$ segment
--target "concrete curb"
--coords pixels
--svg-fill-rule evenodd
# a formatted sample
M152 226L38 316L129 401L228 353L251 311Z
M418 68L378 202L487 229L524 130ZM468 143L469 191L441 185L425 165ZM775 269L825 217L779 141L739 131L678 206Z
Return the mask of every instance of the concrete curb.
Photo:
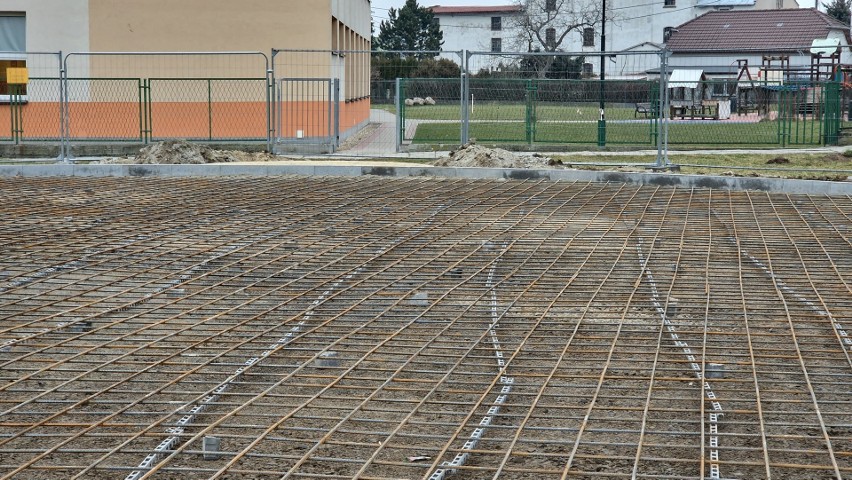
M157 165L58 164L54 165L0 165L0 178L19 177L207 177L216 176L271 176L290 175L313 176L346 176L355 177L365 175L389 177L413 177L420 176L450 178L570 181L613 183L690 188L707 188L723 190L744 191L748 190L796 194L852 195L852 182L837 182L772 178L687 175L664 173L643 173L550 169L467 168L422 166L400 167L370 166L292 165L271 164L267 165L214 164L196 165Z

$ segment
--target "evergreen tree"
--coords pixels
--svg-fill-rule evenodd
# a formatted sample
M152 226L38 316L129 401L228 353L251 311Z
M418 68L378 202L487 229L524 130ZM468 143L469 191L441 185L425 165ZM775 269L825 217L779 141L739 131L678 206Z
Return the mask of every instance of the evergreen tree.
M832 0L832 3L824 3L822 4L828 15L833 17L847 25L850 25L850 12L852 9L852 0Z
M419 6L416 0L406 0L405 5L399 9L389 8L389 20L381 21L379 28L379 32L375 42L375 47L380 50L395 51L403 50L410 51L435 51L440 50L443 43L443 35L432 11L428 8Z

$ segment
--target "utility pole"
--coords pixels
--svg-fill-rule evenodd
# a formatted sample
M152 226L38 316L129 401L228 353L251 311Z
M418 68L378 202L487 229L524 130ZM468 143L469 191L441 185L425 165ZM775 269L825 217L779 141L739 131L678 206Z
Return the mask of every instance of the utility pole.
M599 94L600 100L600 115L598 125L598 146L603 148L606 144L606 131L605 108L605 79L606 57L604 53L606 50L606 0L602 0L601 44L600 69L600 90Z

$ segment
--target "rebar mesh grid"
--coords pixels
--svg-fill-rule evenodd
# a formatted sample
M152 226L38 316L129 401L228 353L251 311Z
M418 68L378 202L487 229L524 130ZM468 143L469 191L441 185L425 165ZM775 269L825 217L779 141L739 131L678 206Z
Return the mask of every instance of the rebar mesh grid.
M204 179L0 179L0 367L0 478L288 478L435 479L509 478L836 479L852 477L852 361L850 273L852 269L852 199L580 183L415 179L277 177Z

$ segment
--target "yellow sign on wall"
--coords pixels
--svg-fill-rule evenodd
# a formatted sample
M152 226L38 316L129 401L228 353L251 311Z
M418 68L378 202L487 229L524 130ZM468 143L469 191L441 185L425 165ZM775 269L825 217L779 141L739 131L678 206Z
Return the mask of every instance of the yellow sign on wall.
M28 83L28 68L7 68L6 72L7 80L7 84L12 85L24 85Z

